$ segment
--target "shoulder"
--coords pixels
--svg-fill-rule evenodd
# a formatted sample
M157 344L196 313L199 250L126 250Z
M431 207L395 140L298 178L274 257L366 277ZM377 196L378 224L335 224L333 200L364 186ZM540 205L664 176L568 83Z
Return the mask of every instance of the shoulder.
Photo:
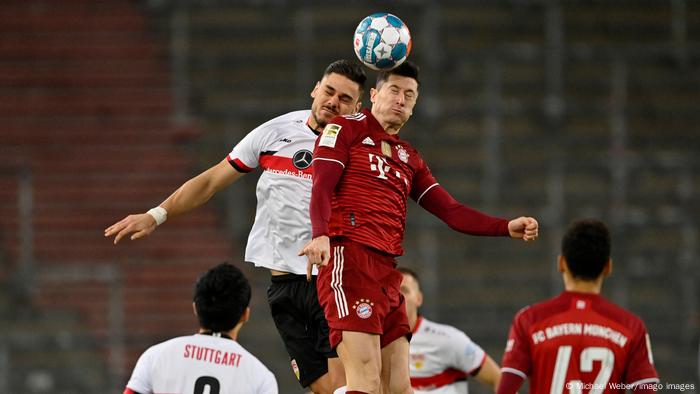
M597 303L592 306L599 314L603 315L612 320L616 321L627 328L637 332L644 332L646 329L643 321L640 317L610 301L602 297L600 297Z
M468 338L466 334L462 331L450 325L438 323L433 321L428 320L423 317L421 331L433 337L437 340L442 339L447 341L464 338Z
M526 306L520 309L515 315L514 322L523 325L529 325L535 322L545 319L550 316L566 309L568 305L561 302L558 297L555 297Z
M310 116L310 110L299 110L290 112L271 119L257 127L255 131L278 132L287 131L290 125L299 125L303 126Z

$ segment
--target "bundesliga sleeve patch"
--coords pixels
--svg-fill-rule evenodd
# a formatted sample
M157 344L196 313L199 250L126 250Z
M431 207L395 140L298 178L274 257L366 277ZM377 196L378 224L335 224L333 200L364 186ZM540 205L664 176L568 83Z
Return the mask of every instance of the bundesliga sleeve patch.
M334 148L336 143L337 137L342 127L342 126L335 124L328 124L324 129L321 137L319 142L319 146L324 146Z

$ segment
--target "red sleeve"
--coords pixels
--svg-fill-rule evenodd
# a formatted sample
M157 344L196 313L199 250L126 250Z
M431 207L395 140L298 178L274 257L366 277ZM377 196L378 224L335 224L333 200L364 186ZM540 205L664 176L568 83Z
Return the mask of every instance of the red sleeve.
M126 387L123 393L124 394L139 394L139 393L134 391L127 387Z
M347 121L341 117L337 117L327 124L322 133L316 141L313 157L313 179L310 206L310 215L312 226L312 238L328 234L328 225L331 214L331 201L333 192L343 173L345 166L349 159L350 148L352 141L351 128L347 126Z
M328 235L328 226L331 214L331 199L334 190L343 173L344 167L336 162L330 161L319 160L314 162L313 167L313 180L310 204L310 215L312 226L312 239L324 235Z
M445 222L450 228L463 233L474 235L497 236L509 236L508 220L500 218L489 216L471 208L461 204L457 201L439 184L435 183L426 190L423 196L416 200L422 207Z
M502 361L502 371L507 371L519 376L524 379L531 373L530 340L528 331L524 323L523 310L516 315L510 328L509 335Z
M511 394L516 393L522 384L524 380L522 377L512 373L504 372L506 373L502 373L500 381L497 389L495 394Z
M653 357L651 351L651 345L649 336L643 323L640 322L640 326L637 333L635 340L630 347L629 360L625 374L625 383L630 384L634 384L641 381L648 381L651 379L658 378L658 375L653 364Z

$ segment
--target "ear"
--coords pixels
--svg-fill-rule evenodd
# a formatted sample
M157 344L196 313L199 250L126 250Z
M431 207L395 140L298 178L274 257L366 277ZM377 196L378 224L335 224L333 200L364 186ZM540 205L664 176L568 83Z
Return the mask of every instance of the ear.
M423 293L419 290L417 293L417 298L416 296L417 302L416 306L418 307L418 308L422 306L423 302Z
M310 97L315 99L316 93L320 85L320 81L317 81L314 87L310 93Z
M563 273L569 270L565 259L563 256L564 255L559 255L557 259L557 268L558 272Z
M247 307L240 319L239 322L240 323L246 323L250 318L250 314L251 312L250 307Z
M355 111L353 112L360 112L360 111L362 107L362 102L360 101L358 101L355 107Z
M371 88L370 91L370 101L373 103L375 103L376 99L376 94L377 96L378 90L375 88Z
M604 267L602 274L604 278L609 276L612 274L613 268L613 260L609 258Z
M198 316L196 307L195 302L192 302L192 306L193 312L195 316Z

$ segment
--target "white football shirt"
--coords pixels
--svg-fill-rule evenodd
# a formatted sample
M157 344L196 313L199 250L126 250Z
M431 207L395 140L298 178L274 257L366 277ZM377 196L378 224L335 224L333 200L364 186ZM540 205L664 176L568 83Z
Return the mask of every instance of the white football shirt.
M291 112L273 119L254 129L237 144L228 156L229 163L240 172L248 172L260 165L263 171L256 188L257 204L255 220L249 235L245 253L245 260L253 263L257 266L302 275L306 274L307 260L306 256L298 256L299 252L311 238L311 225L309 210L312 182L312 170L311 166L312 154L317 136L306 123L311 114L310 110Z
M464 394L468 393L467 377L484 363L486 355L482 348L476 344L463 332L451 326L433 322L419 316L410 344L410 371L411 383L415 393L446 394Z
M196 334L189 336L178 337L153 346L144 352L139 359L128 383L125 393L136 392L143 394L160 393L203 394L278 394L278 389L276 379L266 366L234 340L206 335Z

